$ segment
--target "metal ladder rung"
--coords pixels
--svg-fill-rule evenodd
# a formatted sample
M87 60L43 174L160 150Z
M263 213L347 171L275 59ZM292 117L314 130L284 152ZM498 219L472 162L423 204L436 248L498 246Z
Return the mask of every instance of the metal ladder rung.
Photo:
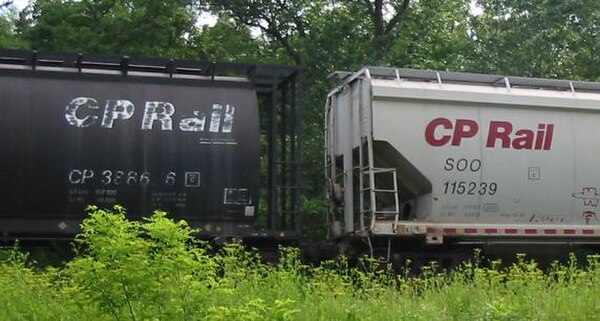
M366 187L368 188L362 188L361 191L373 191L375 193L395 193L398 191L391 189L374 189L370 187Z
M398 212L396 211L373 211L374 214L398 214Z
M387 214L398 213L398 211L394 210L379 210L375 209L375 210L368 208L369 209L364 209L359 212L364 213L368 213L366 212L377 214Z
M381 214L398 214L398 212L396 211L373 211L370 209L364 209L366 210L362 210L361 213L373 213L374 215Z
M375 175L379 174L388 173L392 173L396 170L395 169L379 168L371 168L367 166L362 168L363 172L363 175L369 175L369 170L375 174ZM358 167L354 167L354 169L361 169L361 168L357 166Z

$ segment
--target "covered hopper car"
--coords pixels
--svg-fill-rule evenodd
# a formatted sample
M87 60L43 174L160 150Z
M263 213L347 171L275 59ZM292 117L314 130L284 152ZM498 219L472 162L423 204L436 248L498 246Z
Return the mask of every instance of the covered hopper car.
M328 198L331 205L330 222L332 235L337 239L364 238L372 251L375 244L388 245L388 256L396 248L418 251L445 249L454 245L483 245L512 252L528 248L538 252L547 249L555 253L560 249L571 250L573 245L594 248L600 241L600 87L598 83L403 69L368 67L356 73L337 73L342 84L331 91L327 99L325 121L325 158Z
M3 50L0 54L0 229L2 239L70 239L76 234L89 204L105 207L122 204L135 219L160 208L202 230L203 235L217 240L232 236L271 245L300 238L300 70L294 66L204 63L193 61ZM391 256L448 258L454 261L473 247L485 247L493 252L546 251L551 255L577 248L598 250L600 236L600 83L372 67L353 73L337 73L339 85L328 94L325 113L325 170L330 238L343 252L364 251Z
M299 204L299 131L300 115L296 92L300 71L294 67L273 65L204 63L193 61L74 54L59 54L4 50L0 52L0 231L3 240L19 239L70 238L76 233L90 203L106 209L118 204L124 206L133 218L147 215L158 209L168 211L172 217L185 220L208 236L281 237L296 235ZM254 223L258 215L263 215L263 228L257 228ZM265 159L269 169L261 174L261 156ZM260 185L268 186L268 193L261 194ZM264 213L259 213L259 200L263 201Z

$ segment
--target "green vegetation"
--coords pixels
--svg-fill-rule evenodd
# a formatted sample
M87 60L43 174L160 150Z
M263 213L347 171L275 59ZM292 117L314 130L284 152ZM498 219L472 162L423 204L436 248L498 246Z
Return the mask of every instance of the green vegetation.
M275 264L262 264L258 255L233 243L218 251L212 250L206 244L194 239L195 232L184 221L174 222L160 212L141 222L127 220L122 208L117 207L111 212L95 209L83 224L83 232L77 239L77 256L59 268L37 268L19 250L11 249L0 252L0 320L7 320L562 320L595 320L600 311L596 302L600 294L600 256L590 256L585 267L580 267L573 256L567 265L554 264L546 273L521 257L513 265L502 267L496 263L484 268L475 260L454 271L440 271L433 265L425 268L419 277L393 273L389 267L368 259L354 269L343 259L325 262L316 267L302 264L297 249L286 248L281 250L281 260Z

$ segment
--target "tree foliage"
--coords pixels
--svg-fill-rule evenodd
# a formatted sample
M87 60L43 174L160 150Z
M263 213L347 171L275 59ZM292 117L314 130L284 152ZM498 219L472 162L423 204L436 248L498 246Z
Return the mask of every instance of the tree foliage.
M469 53L473 50L473 42L469 33L471 17L469 5L471 1L457 0L422 0L410 7L402 22L402 32L391 46L390 51L386 60L388 65L400 67L441 70L450 70L459 71L465 69L468 62Z
M189 46L185 49L186 57L193 58L197 58L207 61L236 62L256 62L258 61L267 62L268 53L266 55L264 46L252 36L250 30L246 27L234 24L227 16L221 18L212 26L205 25L198 28L192 33L189 39Z
M0 4L0 12L3 14L0 14L0 43L2 47L14 49L15 48L21 48L26 47L26 43L19 38L17 32L16 22L18 21L18 11L10 6L11 2L5 2L4 4Z
M176 56L187 47L186 36L194 30L195 14L195 0L174 0L170 1L150 0L110 0L102 1L84 0L80 1L68 0L37 0L34 4L28 7L24 13L25 20L21 28L22 37L35 49L57 51L81 51L85 52L161 56Z
M473 68L479 71L539 77L554 77L595 80L600 76L599 57L597 53L600 48L598 37L600 30L600 2L591 0L571 0L567 1L549 0L530 2L511 0L482 0L478 2L483 10L482 15L473 18L474 41L477 46L472 58Z

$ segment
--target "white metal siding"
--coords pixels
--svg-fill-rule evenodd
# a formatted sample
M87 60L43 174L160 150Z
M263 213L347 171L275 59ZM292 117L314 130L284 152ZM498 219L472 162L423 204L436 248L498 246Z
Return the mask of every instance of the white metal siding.
M415 83L390 80L373 80L373 136L375 140L387 141L393 146L431 181L433 188L432 193L418 198L417 215L420 220L436 222L582 224L600 224L599 217L589 217L600 209L596 201L600 196L600 95L542 90L455 85L443 85L432 83ZM494 148L485 147L491 121L503 121L512 123L514 133L519 129L538 130L538 124L553 124L554 128L551 150L520 150L499 147L499 140ZM446 145L435 148L425 141L425 130L431 120L441 117L454 122L458 119L474 120L480 126L476 136L463 140L459 146ZM449 193L448 185L454 182L476 183L479 190L481 184L496 184L497 192L493 194ZM477 171L448 171L443 168L448 158L481 161L481 169ZM453 131L438 128L437 135L449 134ZM599 195L592 195L594 187Z

